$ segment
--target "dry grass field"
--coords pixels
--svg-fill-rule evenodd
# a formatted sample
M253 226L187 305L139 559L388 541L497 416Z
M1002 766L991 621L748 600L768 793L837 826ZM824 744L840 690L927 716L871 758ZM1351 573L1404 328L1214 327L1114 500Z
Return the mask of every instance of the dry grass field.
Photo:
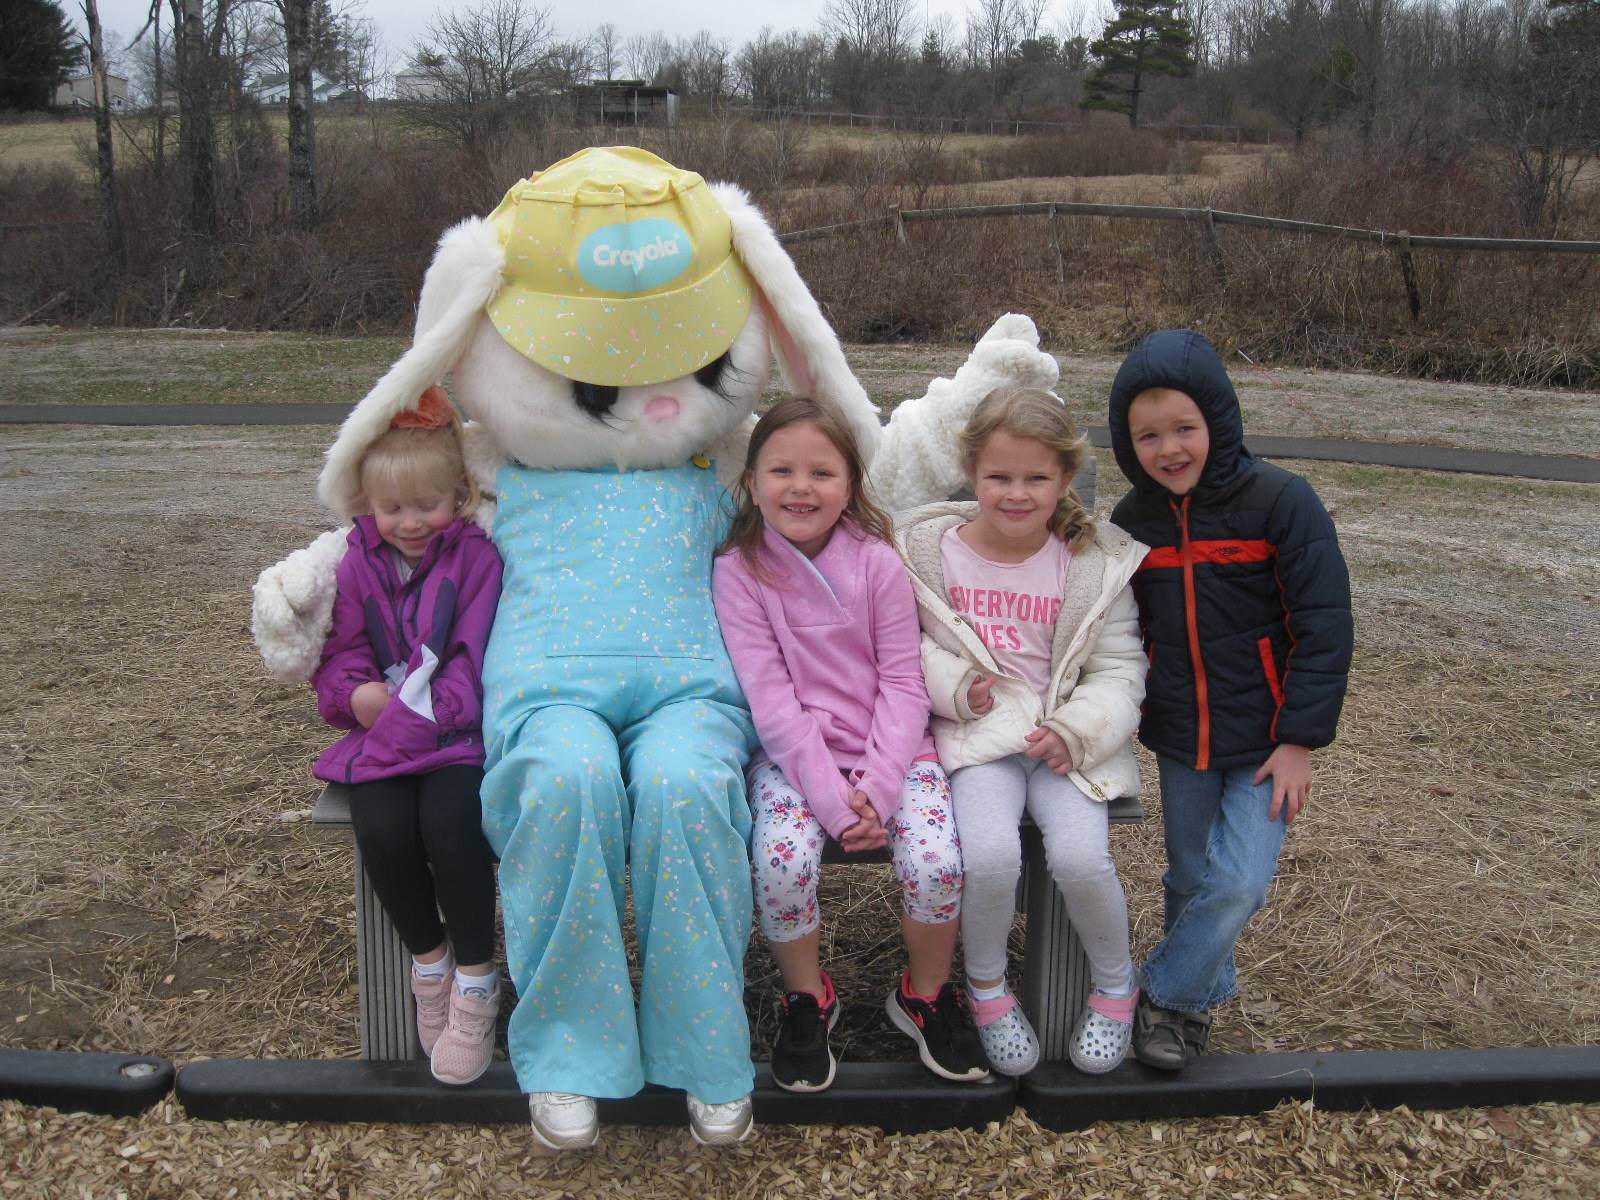
M249 586L257 570L325 527L311 490L329 428L126 428L0 426L0 519L8 535L0 591L0 652L11 680L0 709L10 767L0 779L0 1047L137 1049L185 1062L208 1056L345 1057L357 1048L349 846L311 830L308 762L327 738L307 692L268 681L249 642ZM1600 1042L1600 835L1593 820L1600 746L1594 664L1600 660L1600 488L1325 464L1292 464L1310 477L1335 513L1355 581L1358 652L1340 742L1320 756L1315 801L1294 828L1271 904L1241 944L1242 998L1219 1014L1215 1043L1221 1052L1554 1045ZM898 1195L911 1188L1010 1196L1592 1196L1600 1193L1600 1105L1342 1115L1290 1104L1262 1117L1112 1125L1056 1136L1019 1115L986 1130L891 1138L865 1128L765 1129L754 1144L720 1155L692 1153L681 1130L610 1130L596 1154L560 1163L532 1157L524 1130L193 1123L170 1101L140 1119L112 1120L0 1104L0 1195L480 1196ZM205 374L209 400L354 399L387 364L394 345L255 335L25 332L0 336L0 402L191 399L175 376ZM1594 394L1454 388L1303 371L1257 376L1238 372L1252 431L1357 436L1464 446L1595 453L1600 431ZM848 1059L905 1059L906 1047L873 1010L898 958L885 880L879 868L839 868L827 883L834 973L847 1006L839 1040ZM850 356L875 399L900 400L961 360L960 347L851 348ZM1160 830L1156 819L1115 838L1141 952L1159 930ZM1069 358L1062 390L1092 423L1114 362ZM759 1055L771 1037L772 965L758 945L747 962ZM1123 488L1110 457L1100 456L1102 506Z
M1032 196L1117 203L1170 203L1205 184L1231 180L1259 165L1267 147L1231 147L1192 143L1177 152L1170 175L1114 175L1086 178L1041 178L955 186L940 190L940 204L1003 202ZM94 130L91 118L75 116L0 122L0 171L15 168L34 170L65 165L89 183L93 181ZM915 141L914 135L857 128L817 126L803 129L799 136L807 151L815 156L834 144L861 151L877 146L890 150ZM331 143L344 138L365 140L394 133L394 114L383 109L367 113L318 111L318 138ZM132 114L114 119L114 153L135 162L148 154L155 122L149 114ZM1013 140L1002 134L949 134L926 142L953 160L976 162ZM275 135L287 142L286 116L272 111L264 116ZM170 120L166 135L176 151L177 124ZM807 189L824 198L830 189ZM627 141L625 131L615 137Z

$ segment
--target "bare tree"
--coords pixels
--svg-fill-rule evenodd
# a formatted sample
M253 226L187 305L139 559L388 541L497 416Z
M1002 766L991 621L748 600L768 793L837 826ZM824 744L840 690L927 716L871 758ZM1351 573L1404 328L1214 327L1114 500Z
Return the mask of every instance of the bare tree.
M1353 59L1349 87L1355 100L1361 133L1364 141L1370 143L1375 130L1385 80L1385 40L1395 0L1332 0L1331 17L1337 28L1340 42Z
M106 58L96 0L82 0L82 9L87 29L87 39L94 92L97 157L97 181L101 199L103 229L114 259L120 263L126 254L115 188L114 168Z
M1298 146L1314 127L1337 116L1352 103L1356 92L1353 57L1338 42L1324 0L1270 0L1269 6L1259 13L1247 41L1241 41L1236 49L1245 57L1239 73L1250 95L1290 126Z
M185 181L184 198L185 225L192 235L190 268L199 269L209 255L209 240L215 236L219 225L214 103L217 79L217 48L227 13L227 0L216 0L211 26L207 26L205 0L170 0L177 20L176 38L178 91L180 171Z
M669 39L659 31L627 38L622 47L623 59L630 77L640 79L648 83L655 82L672 54L672 45Z
M1490 168L1500 174L1516 204L1525 230L1534 235L1558 237L1577 182L1588 163L1600 155L1600 5L1580 0L1553 0L1527 27L1526 42L1511 48L1504 61L1481 64L1477 72L1487 131L1500 153L1490 159Z
M821 98L826 75L827 43L817 34L774 34L772 29L762 29L753 42L748 42L733 58L733 87L747 95L757 109L802 109Z
M298 228L309 230L315 227L318 219L315 152L315 125L312 90L312 0L273 0L282 21L288 68L288 98L287 103L289 155L288 174L291 219Z
M586 82L595 74L596 68L592 43L587 40L562 40L549 43L538 65L528 78L533 90L548 95L569 93L575 86Z
M755 40L745 45L732 60L733 84L758 108L782 111L805 107L821 98L825 81L826 44L819 34L790 32L775 36L769 28L763 28Z
M425 41L414 56L429 80L429 97L406 104L404 114L410 124L442 133L475 155L486 156L492 142L509 124L518 95L525 89L534 90L556 46L548 9L531 7L525 0L487 0L475 7L460 8L435 17L428 27Z
M376 95L382 82L392 74L392 64L377 26L371 18L351 18L346 21L342 46L343 60L342 74L344 84L358 92L360 104Z
M987 78L990 106L996 106L1005 89L1007 66L1018 40L1018 12L1012 0L976 0L967 15L967 44L971 59Z
M852 108L868 106L874 99L894 97L898 78L910 57L916 30L914 0L828 0L821 14L822 29L834 42L833 64L835 93L842 96Z
M591 37L595 66L604 79L610 80L616 77L621 61L622 50L619 32L614 24L607 22L596 27Z
M731 54L729 43L705 30L700 30L691 37L679 42L675 52L685 89L690 94L708 99L714 111L730 89L732 79Z
M1050 6L1052 0L1013 0L1013 9L1017 35L1019 40L1038 40L1044 17Z

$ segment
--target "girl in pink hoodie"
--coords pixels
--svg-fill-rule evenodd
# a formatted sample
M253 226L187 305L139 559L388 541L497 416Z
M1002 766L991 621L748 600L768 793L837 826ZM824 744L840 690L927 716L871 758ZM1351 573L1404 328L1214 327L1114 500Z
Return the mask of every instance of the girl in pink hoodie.
M962 1081L986 1079L988 1067L961 995L948 980L957 932L962 873L948 786L928 733L929 700L921 668L918 619L908 576L893 543L890 522L865 493L863 460L846 419L818 401L790 397L764 414L751 435L732 531L714 565L713 590L719 622L763 747L749 769L749 790L754 816L752 855L759 917L786 990L771 1066L775 1083L791 1091L818 1091L832 1084L836 1063L827 1041L840 1012L832 981L821 967L817 887L823 845L830 836L851 852L889 847L903 894L902 926L910 965L884 1003L891 1021L916 1042L922 1063L943 1078Z

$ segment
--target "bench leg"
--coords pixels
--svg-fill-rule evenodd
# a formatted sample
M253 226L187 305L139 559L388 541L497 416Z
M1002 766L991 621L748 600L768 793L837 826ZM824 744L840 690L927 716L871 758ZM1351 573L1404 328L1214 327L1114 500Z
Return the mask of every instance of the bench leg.
M1030 823L1024 829L1024 869L1021 907L1026 915L1025 953L1019 998L1037 1033L1043 1061L1066 1061L1072 1030L1087 997L1090 985L1089 960L1068 919L1064 902L1046 866L1042 837Z
M367 1060L411 1059L419 1055L409 978L411 957L367 879L359 844L355 850L356 925L362 1055Z

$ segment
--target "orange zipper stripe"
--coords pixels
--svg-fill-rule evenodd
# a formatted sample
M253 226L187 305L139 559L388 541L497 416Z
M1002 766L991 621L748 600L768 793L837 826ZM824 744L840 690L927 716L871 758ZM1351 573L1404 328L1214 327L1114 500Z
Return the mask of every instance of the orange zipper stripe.
M1277 707L1281 709L1283 702L1283 693L1274 659L1270 637L1261 637L1258 642L1258 648L1269 689ZM1274 719L1274 728L1276 721L1276 713Z

